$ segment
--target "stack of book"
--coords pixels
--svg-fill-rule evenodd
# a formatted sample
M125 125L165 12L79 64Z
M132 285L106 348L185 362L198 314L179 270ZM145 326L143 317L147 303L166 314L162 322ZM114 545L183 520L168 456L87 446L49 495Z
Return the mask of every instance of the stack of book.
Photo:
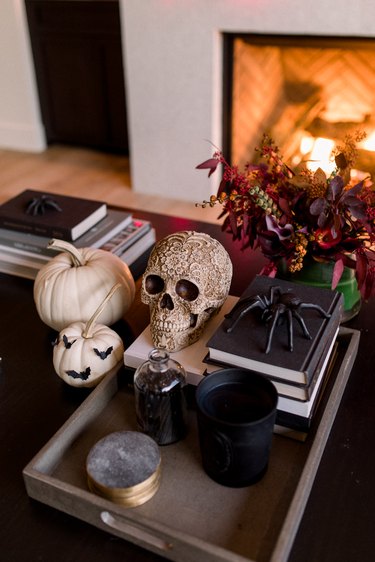
M206 361L214 367L239 367L258 372L269 378L276 386L279 396L276 428L278 432L304 439L307 435L334 363L336 342L341 318L343 302L341 293L311 286L302 285L258 275L241 297L241 299L260 296L268 298L268 305L265 300L242 317L232 331L226 331L232 319L226 317L206 343L208 350ZM326 317L314 308L306 307L299 310L312 339L304 336L298 321L293 318L293 351L289 350L288 339L289 319L284 313L273 334L270 351L265 353L269 326L260 319L265 308L278 307L279 299L276 293L271 304L271 287L280 287L280 293L292 292L301 302L320 306L330 316Z
M149 254L155 242L155 231L150 222L136 218L129 212L111 209L103 202L31 190L26 190L0 206L0 271L34 280L41 267L55 255L56 251L47 249L50 238L57 238L72 242L77 248L90 247L103 249L118 255L129 267L135 278L142 273Z
M282 324L275 329L270 352L266 354L265 349L269 327L260 320L263 309L255 309L241 319L232 333L226 331L230 320L225 317L231 311L238 301L237 297L229 296L218 314L209 320L201 337L197 342L177 352L172 353L171 357L182 364L187 372L188 382L192 385L198 385L201 378L219 369L231 367L238 367L261 373L275 384L279 397L275 432L299 440L305 440L310 430L319 405L334 367L338 352L337 340L343 304L342 294L334 291L296 284L258 275L240 298L264 295L268 298L271 287L279 286L282 292L292 292L305 303L319 304L330 316L326 319L317 310L305 308L300 311L312 339L305 338L297 321L293 320L294 336L294 351L288 351L288 322L284 315ZM153 347L150 326L147 326L137 339L124 351L124 366L135 370L147 357Z

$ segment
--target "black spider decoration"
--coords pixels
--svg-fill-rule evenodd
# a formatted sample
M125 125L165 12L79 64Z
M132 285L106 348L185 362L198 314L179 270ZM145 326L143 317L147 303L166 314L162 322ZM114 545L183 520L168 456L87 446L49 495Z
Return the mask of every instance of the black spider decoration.
M59 212L63 212L61 208L55 200L47 195L43 195L39 197L35 197L28 202L26 209L26 213L33 216L43 215L49 210L54 210Z
M282 292L279 286L271 286L269 297L263 295L259 295L248 297L241 299L225 317L233 321L226 327L226 332L232 332L241 318L254 309L258 308L262 310L261 320L270 324L265 352L268 354L271 348L274 331L280 320L286 320L288 328L288 336L289 350L293 352L293 317L297 320L302 329L303 333L306 338L311 339L311 336L300 313L301 309L316 309L324 318L329 318L330 314L326 313L319 305L312 303L303 303L300 298L291 292Z

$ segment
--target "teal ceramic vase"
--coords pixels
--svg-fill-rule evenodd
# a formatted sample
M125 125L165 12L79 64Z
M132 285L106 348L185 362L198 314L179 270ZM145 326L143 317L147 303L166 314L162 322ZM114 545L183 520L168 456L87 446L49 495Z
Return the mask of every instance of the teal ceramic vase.
M296 283L300 283L328 289L331 288L333 269L333 264L311 260L305 263L302 270L292 274L287 272L284 263L279 267L278 276ZM358 288L354 270L345 266L341 279L336 289L343 294L344 302L344 306L342 322L346 322L358 314L361 306L361 296Z

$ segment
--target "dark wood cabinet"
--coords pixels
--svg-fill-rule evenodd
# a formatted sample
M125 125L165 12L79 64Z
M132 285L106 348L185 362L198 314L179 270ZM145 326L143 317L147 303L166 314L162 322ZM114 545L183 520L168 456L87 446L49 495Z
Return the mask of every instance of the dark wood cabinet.
M122 152L128 155L128 143L124 73L122 51L119 0L25 0L26 9L42 114L48 143L59 142Z

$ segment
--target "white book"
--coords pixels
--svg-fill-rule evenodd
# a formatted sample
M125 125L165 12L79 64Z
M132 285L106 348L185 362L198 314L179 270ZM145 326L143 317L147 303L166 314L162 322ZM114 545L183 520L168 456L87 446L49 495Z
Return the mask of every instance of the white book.
M199 340L187 347L179 351L170 354L171 358L179 362L186 370L188 384L197 385L206 372L208 366L204 361L208 351L206 343L216 329L222 321L225 314L229 312L239 298L231 296L228 296L219 313L215 314L207 323L204 331ZM137 339L125 350L124 357L124 362L125 366L135 369L148 359L149 352L154 348L151 337L150 326L147 326Z

